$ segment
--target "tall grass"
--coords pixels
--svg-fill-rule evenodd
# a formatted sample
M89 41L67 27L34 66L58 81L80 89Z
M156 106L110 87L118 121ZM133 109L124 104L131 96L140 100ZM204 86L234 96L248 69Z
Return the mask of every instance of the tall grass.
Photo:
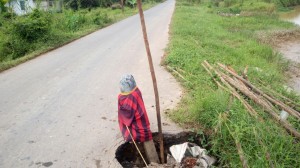
M266 11L256 11L263 14L257 14L249 16L238 16L224 17L216 13L226 7L214 7L209 3L204 2L200 5L191 3L185 0L177 0L176 7L170 31L171 36L169 46L167 50L168 55L164 63L172 67L182 74L187 81L182 81L182 85L186 88L187 93L183 99L180 106L175 112L171 114L171 118L178 122L192 127L197 124L209 137L209 144L205 144L211 146L210 153L219 157L219 164L223 167L242 167L235 145L235 141L240 142L246 158L250 167L269 167L271 163L276 167L296 167L300 165L300 144L282 128L276 124L272 119L253 103L252 104L263 118L266 122L260 122L250 116L240 102L234 99L230 104L231 96L226 92L217 88L211 78L201 66L200 63L206 60L212 63L221 62L230 65L239 72L244 70L247 65L249 67L248 74L250 81L255 83L259 80L263 81L268 84L276 90L300 102L298 97L292 94L289 94L283 86L284 80L284 73L288 65L285 60L269 46L258 42L257 37L258 32L287 29L293 28L293 24L281 21L280 22L274 14L265 15ZM299 123L293 124L300 131ZM270 154L270 162L267 158L267 154Z

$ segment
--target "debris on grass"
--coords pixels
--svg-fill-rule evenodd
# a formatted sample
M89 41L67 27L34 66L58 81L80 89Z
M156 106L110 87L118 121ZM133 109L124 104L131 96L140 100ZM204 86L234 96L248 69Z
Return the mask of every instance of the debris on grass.
M294 127L289 121L283 119L279 116L279 112L284 110L290 114L296 121L300 122L300 112L293 108L295 106L290 106L272 96L265 93L252 84L247 80L237 74L231 67L218 63L218 66L214 68L214 67L210 65L206 60L202 65L206 70L212 77L218 77L213 79L217 84L221 88L229 92L233 95L239 99L252 116L258 118L257 114L252 106L242 97L246 97L251 100L258 105L261 106L264 111L271 115L274 120L280 125L286 129L288 133L300 140L300 132L296 129ZM216 76L213 75L215 72Z

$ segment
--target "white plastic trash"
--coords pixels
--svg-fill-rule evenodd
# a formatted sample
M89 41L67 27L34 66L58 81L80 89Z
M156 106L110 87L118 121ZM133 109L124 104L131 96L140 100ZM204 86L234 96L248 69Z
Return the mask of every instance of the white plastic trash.
M185 143L177 145L174 145L170 147L170 151L175 160L179 163L181 162L182 158L183 158L187 148L188 144L188 142L185 142Z
M199 165L194 167L197 168L207 168L216 162L216 159L213 157L208 156L207 153L206 149L204 149L200 147L193 143L185 142L185 143L177 145L174 145L170 147L170 151L174 159L175 159L177 163L181 163L181 162L184 157L191 156L195 158L197 158L197 165Z
M280 119L282 120L286 120L288 117L289 115L290 114L285 111L283 109L280 114Z

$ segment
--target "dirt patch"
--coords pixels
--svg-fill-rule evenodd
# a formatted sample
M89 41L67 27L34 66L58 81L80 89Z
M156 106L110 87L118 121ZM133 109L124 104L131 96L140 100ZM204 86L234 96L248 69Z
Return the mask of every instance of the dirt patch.
M258 32L257 35L258 40L263 43L268 44L276 48L282 47L284 44L289 43L295 42L300 40L300 28L295 28L297 29L285 30L281 30L266 32Z
M287 76L289 77L289 81L288 85L291 87L300 95L300 36L299 39L294 41L288 41L279 45L278 45L277 49L284 57L285 58L289 60L290 62L289 71L288 69Z
M117 148L115 155L116 158L121 165L126 168L139 167L145 167L145 166L134 145L134 144L126 142ZM164 150L165 158L167 158L167 155L170 154L169 148L173 145L180 144L186 142L191 142L196 144L202 147L201 142L203 140L201 136L193 132L180 132L182 133L174 134L169 134L167 133L163 134L164 140ZM159 142L158 133L153 133L153 141L154 141L157 153L159 153ZM143 156L145 156L145 153L142 145L138 143L138 146ZM191 165L193 164L193 160L189 158L190 159L183 163L185 163ZM148 160L145 161L149 164Z
M282 54L284 58L290 61L290 65L288 71L286 72L286 76L288 76L288 81L289 79L288 85L296 91L300 96L300 28L295 28L297 29L287 30L281 30L269 32L261 32L257 33L257 36L260 42L271 45L275 50Z
M280 44L278 48L279 52L283 54L285 58L286 58L291 61L297 65L298 64L300 64L300 36L299 39L295 41L287 41L286 43Z

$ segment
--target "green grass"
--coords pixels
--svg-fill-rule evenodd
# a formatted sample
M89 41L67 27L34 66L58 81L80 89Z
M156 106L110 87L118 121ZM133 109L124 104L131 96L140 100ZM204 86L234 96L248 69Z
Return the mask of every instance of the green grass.
M26 61L32 59L41 54L61 46L74 40L84 36L109 25L128 17L137 13L139 9L126 7L125 8L123 13L121 9L112 10L111 8L97 8L89 10L83 9L78 11L66 10L62 13L55 13L41 11L38 13L42 21L36 24L36 19L31 19L29 18L36 14L31 14L28 16L21 16L14 18L7 18L3 15L0 15L0 72L10 68ZM47 31L46 31L36 35L42 34L41 37L36 37L36 39L32 40L24 38L31 34L30 31L35 32L40 29L41 25L47 25ZM143 4L143 9L145 10L159 3L151 0ZM29 21L31 25L22 33L19 32L21 27L23 30L25 24L29 25ZM50 25L44 23L50 21L52 21Z
M204 2L199 5L189 3L184 0L177 0L170 31L171 36L169 46L167 50L168 55L164 61L165 64L172 67L182 74L187 81L181 80L187 92L178 109L171 114L171 118L177 122L191 126L198 125L209 137L210 152L219 158L219 164L223 167L241 167L241 164L234 141L238 140L241 144L248 163L249 167L269 167L270 162L266 158L266 154L269 153L272 163L275 167L296 167L300 165L300 144L282 128L280 127L260 108L251 103L265 120L265 122L261 123L249 115L244 107L238 100L234 99L229 109L230 95L217 87L211 78L201 66L201 62L208 60L211 64L219 62L230 65L239 72L243 71L246 66L249 66L248 75L251 82L256 83L260 80L279 92L293 99L299 103L299 97L292 93L288 93L283 86L285 79L284 74L289 64L267 44L263 44L258 41L258 34L278 30L290 29L294 28L292 23L280 21L275 14L270 14L266 15L267 10L260 11L256 14L251 16L241 16L223 17L217 14L217 11L223 11L223 7L214 7L209 3ZM293 122L295 127L300 130L299 122Z

